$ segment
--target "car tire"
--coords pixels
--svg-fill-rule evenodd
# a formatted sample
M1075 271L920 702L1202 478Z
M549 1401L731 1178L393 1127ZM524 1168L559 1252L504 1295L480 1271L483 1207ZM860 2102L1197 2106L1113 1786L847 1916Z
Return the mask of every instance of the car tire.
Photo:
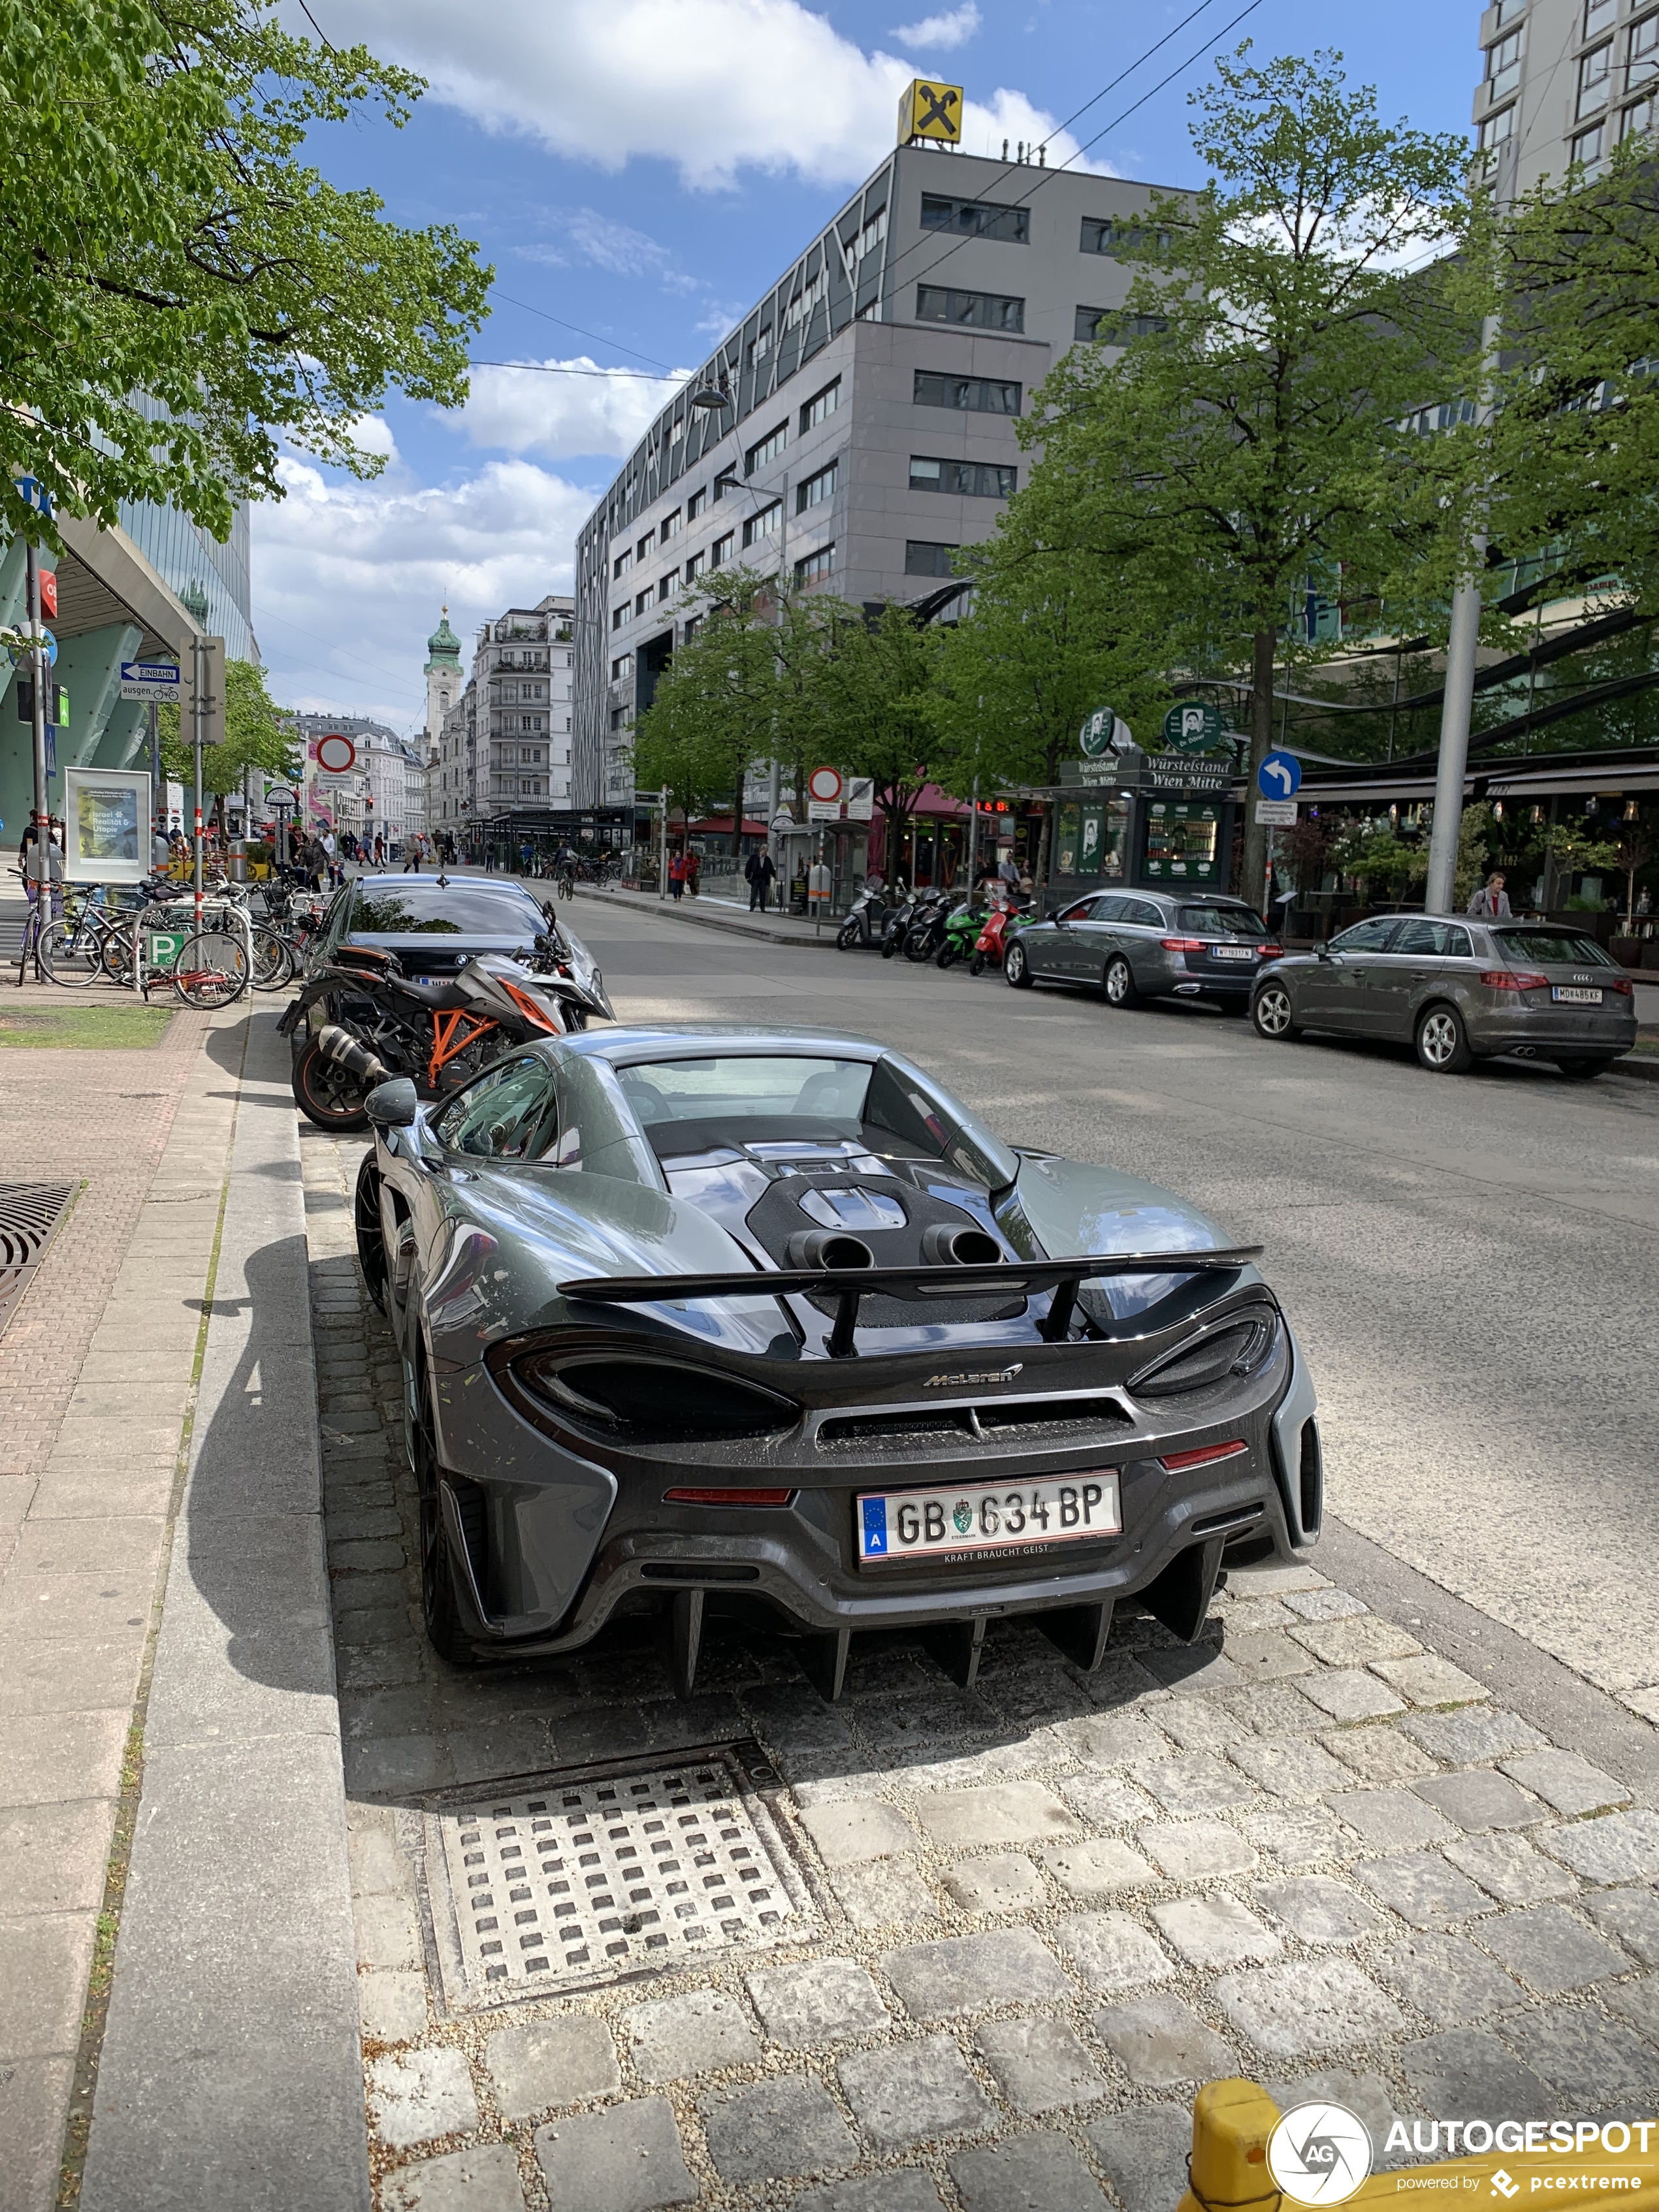
M420 1340L418 1321L413 1322L414 1350L406 1385L410 1394L409 1453L416 1486L422 1623L428 1640L441 1658L459 1668L478 1663L462 1631L439 1494L442 1469L437 1455L435 1423L424 1350Z
M1134 982L1132 968L1125 957L1120 954L1108 961L1103 975L1102 988L1107 1004L1115 1011L1133 1010L1140 1004L1140 994Z
M1249 1015L1258 1034L1271 1042L1293 1041L1303 1036L1302 1025L1294 1021L1291 999L1285 984L1275 981L1263 987L1250 1002Z
M1462 1017L1455 1008L1443 1002L1429 1006L1419 1016L1415 1030L1416 1054L1421 1066L1437 1075L1467 1073L1474 1058Z
M1598 1077L1613 1066L1617 1055L1594 1054L1557 1057L1555 1064L1559 1074L1571 1079L1589 1080Z
M374 1151L369 1151L361 1162L354 1192L354 1227L358 1261L367 1291L376 1308L384 1315L386 1310L387 1266L380 1212L380 1180Z
M1030 988L1032 980L1027 952L1024 945L1016 941L1006 949L1004 959L1005 979L1011 987L1020 989Z
M346 1071L321 1054L315 1038L307 1041L295 1061L291 1080L294 1097L301 1112L318 1127L337 1133L359 1131L368 1125L362 1090Z

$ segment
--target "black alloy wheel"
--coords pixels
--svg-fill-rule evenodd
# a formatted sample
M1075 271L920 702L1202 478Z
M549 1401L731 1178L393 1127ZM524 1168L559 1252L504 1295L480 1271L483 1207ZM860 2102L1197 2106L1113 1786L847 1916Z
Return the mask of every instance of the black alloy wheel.
M1594 1079L1612 1066L1617 1055L1592 1054L1558 1056L1555 1064L1559 1073L1571 1079L1582 1080Z
M1116 1011L1132 1010L1140 1004L1140 996L1133 980L1132 969L1127 958L1119 954L1108 962L1103 977L1103 991L1108 1005Z
M1302 1026L1294 1019L1294 1011L1288 988L1282 981L1273 980L1261 987L1249 1009L1256 1032L1269 1042L1294 1041L1303 1034Z
M423 1626L429 1642L442 1658L455 1666L477 1664L461 1628L440 1502L441 1468L427 1361L417 1319L411 1316L414 1341L412 1361L405 1364L405 1386L410 1400L407 1416L410 1457L416 1490L419 1556Z
M1415 1032L1416 1052L1420 1064L1432 1073L1447 1074L1466 1073L1473 1063L1474 1055L1462 1018L1455 1008L1443 1003L1428 1006L1419 1018Z
M1032 981L1026 948L1017 940L1006 947L1004 957L1005 980L1014 988L1029 988Z
M380 1211L380 1179L373 1150L366 1153L360 1165L354 1192L354 1224L357 1255L366 1289L376 1308L383 1314L386 1312L387 1265Z
M309 1040L295 1064L292 1078L293 1096L301 1109L316 1127L337 1133L358 1131L367 1126L363 1087L347 1071L322 1054L315 1039Z

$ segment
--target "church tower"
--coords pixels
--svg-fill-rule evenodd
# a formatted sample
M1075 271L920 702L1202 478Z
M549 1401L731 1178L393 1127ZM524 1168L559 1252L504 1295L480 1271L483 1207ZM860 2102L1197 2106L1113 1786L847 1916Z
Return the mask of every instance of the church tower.
M438 742L446 714L460 697L463 688L459 640L448 625L447 605L441 611L440 627L428 638L428 657L424 667L427 691L425 732L430 744Z

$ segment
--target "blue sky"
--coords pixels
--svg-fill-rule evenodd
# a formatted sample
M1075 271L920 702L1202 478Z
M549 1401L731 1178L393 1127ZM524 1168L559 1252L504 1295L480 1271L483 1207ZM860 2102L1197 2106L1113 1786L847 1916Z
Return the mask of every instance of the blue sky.
M395 400L361 437L388 462L380 477L362 485L295 456L284 469L290 496L254 514L254 621L277 696L294 705L380 714L403 730L420 724L424 641L445 595L464 641L492 612L569 587L575 530L669 388L643 373L693 368L879 160L892 137L897 88L914 72L945 76L966 87L968 150L997 152L1003 137L1044 138L1118 174L1176 185L1202 181L1188 140L1188 94L1209 75L1211 56L1251 37L1257 57L1340 48L1350 79L1376 83L1382 111L1429 130L1464 131L1479 67L1476 6L1393 0L1385 7L1328 7L1293 0L1212 0L1181 30L1196 0L1114 7L1087 0L924 6L856 0L811 10L792 0L501 0L467 11L446 0L309 0L309 14L335 44L361 40L422 73L433 88L401 133L368 121L319 137L315 155L338 183L374 185L399 222L455 223L496 266L495 312L475 350L487 362L559 362L617 372L605 377L480 372L468 408L451 416ZM1126 71L1066 135L1058 126ZM295 0L284 0L284 17L305 29Z

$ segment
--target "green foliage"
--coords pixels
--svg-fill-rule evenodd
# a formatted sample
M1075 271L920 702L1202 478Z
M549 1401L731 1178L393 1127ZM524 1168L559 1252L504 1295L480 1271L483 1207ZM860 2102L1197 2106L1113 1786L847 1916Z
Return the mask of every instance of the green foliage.
M113 524L121 501L172 501L222 539L240 497L276 497L279 439L365 477L382 465L353 443L353 425L392 388L447 407L465 398L467 340L483 321L490 274L450 225L408 231L386 222L374 192L337 190L301 157L308 131L374 112L400 127L422 83L357 48L331 50L288 34L268 0L0 0L0 531L40 530L14 485L21 472L39 479L63 508Z
M250 663L229 660L226 665L226 738L222 745L207 745L203 748L204 792L216 799L240 789L250 768L293 781L301 772L293 731L284 726L281 710L270 697L262 669ZM179 728L180 710L165 706L159 711L163 775L190 788L193 779L193 749Z

